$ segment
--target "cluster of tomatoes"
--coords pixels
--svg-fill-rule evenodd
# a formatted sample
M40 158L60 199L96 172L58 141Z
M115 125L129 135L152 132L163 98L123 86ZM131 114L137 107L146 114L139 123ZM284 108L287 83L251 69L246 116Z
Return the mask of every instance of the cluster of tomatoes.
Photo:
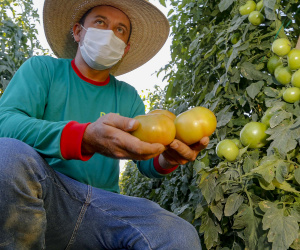
M285 38L279 38L274 41L272 45L272 50L275 55L270 58L267 65L268 70L275 78L279 83L288 87L284 91L282 96L285 101L289 103L294 103L300 100L300 49L293 48L289 40Z
M168 110L158 109L152 111L145 115L141 115L134 118L139 121L139 126L136 130L132 132L132 135L143 141L151 143L160 143L164 145L169 145L175 138L183 142L188 145L191 145L200 141L204 136L210 136L215 131L217 124L217 120L213 112L204 107L195 107L182 113L177 116Z
M264 22L265 18L263 14L261 13L263 8L263 0L259 1L256 5L256 2L251 0L252 1L247 1L245 5L241 6L239 9L240 14L243 15L249 15L248 18L249 22L254 25L256 26L259 25Z

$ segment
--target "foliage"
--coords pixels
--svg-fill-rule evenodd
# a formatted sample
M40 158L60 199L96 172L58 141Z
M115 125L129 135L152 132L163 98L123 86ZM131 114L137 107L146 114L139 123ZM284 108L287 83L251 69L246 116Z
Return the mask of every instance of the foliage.
M0 35L0 44L1 48L0 55L0 96L14 74L24 61L35 54L43 54L47 52L42 49L37 39L36 35L38 31L35 27L39 17L36 10L34 10L32 0L2 0L0 3L0 24L1 28Z
M198 229L204 249L300 249L299 237L300 207L300 156L299 152L300 134L300 110L299 101L293 104L286 103L282 98L282 92L290 85L282 86L267 70L268 59L274 55L271 50L272 42L277 38L289 38L294 48L300 34L300 2L296 0L263 0L264 7L261 11L265 17L265 21L259 26L252 25L245 16L240 16L239 7L247 1L227 0L169 0L172 7L169 14L173 38L171 49L172 61L162 69L169 84L165 89L158 88L148 97L152 108L165 108L178 114L194 106L205 106L216 114L218 122L217 129L213 136L207 149L200 153L196 161L180 167L174 172L162 180L149 180L139 175L133 164L129 164L124 174L122 187L125 194L149 198L189 221ZM230 162L218 158L215 151L216 146L221 140L239 138L240 132L244 125L252 121L260 121L268 108L272 111L273 115L270 121L270 126L266 132L269 136L267 145L259 149L240 148L237 160ZM237 43L230 41L237 33L239 38Z

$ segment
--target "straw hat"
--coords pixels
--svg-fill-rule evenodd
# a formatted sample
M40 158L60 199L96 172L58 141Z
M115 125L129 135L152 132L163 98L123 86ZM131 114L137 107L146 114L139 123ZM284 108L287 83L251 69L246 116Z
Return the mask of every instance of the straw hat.
M72 36L72 28L89 9L99 5L108 5L119 9L125 13L131 21L132 29L130 40L130 50L122 60L111 69L111 74L117 76L132 71L150 60L161 48L167 39L169 32L169 25L168 21L161 11L145 0L45 0L43 14L44 28L47 40L55 55L60 58L75 58L78 45Z

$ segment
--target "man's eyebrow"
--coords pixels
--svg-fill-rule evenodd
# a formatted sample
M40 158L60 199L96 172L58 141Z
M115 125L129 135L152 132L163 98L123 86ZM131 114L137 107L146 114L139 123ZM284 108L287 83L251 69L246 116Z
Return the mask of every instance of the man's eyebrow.
M106 16L100 15L96 15L95 18L101 18L105 20L109 20L108 19ZM119 23L119 25L123 27L128 31L129 30L129 26L128 28L124 23Z

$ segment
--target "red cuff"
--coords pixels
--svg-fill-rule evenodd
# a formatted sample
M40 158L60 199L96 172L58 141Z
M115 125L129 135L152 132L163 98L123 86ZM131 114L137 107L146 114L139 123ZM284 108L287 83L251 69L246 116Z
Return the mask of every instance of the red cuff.
M167 169L162 168L159 163L159 156L155 157L153 162L155 170L159 173L164 175L168 174L172 172L178 168L178 165L175 166L171 168Z
M62 132L60 144L62 157L67 160L79 160L86 161L90 159L93 155L82 155L81 147L83 135L85 131L86 128L90 123L81 124L77 122L73 121L72 121L68 123L67 123Z

